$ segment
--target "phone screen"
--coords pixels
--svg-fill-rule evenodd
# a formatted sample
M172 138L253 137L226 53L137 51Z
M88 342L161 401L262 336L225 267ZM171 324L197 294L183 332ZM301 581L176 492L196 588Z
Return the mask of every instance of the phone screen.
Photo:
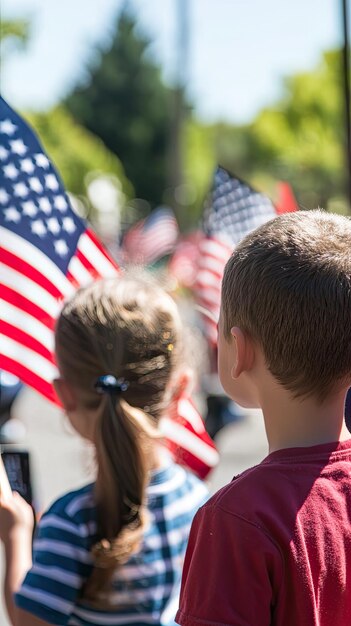
M33 497L30 470L29 452L12 450L10 451L3 451L1 455L11 488L13 491L17 491L29 504L33 505Z

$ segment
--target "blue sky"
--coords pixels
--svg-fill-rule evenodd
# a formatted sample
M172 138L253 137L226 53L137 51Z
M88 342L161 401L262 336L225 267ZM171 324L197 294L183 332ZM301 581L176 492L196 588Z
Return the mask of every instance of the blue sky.
M317 62L322 51L341 43L341 17L339 0L186 0L190 37L188 61L186 72L189 94L199 115L205 120L225 119L234 122L248 122L261 107L274 101L281 93L283 77L292 73L311 69ZM1 78L1 92L14 106L44 109L58 101L84 72L86 61L91 57L94 44L102 44L108 40L114 16L120 9L124 0L1 0L3 17L29 17L33 23L31 41L26 51L11 54L7 60ZM152 53L163 69L165 79L170 82L175 78L177 61L176 48L177 31L176 22L177 0L130 0L140 23L140 28L153 39Z

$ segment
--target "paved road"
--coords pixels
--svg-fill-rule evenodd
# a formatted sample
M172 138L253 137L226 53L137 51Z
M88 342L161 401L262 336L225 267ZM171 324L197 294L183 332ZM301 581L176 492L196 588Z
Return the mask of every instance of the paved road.
M81 486L92 478L94 470L94 461L91 447L83 442L72 430L61 411L57 409L30 390L25 390L16 401L13 415L23 421L27 429L27 438L23 446L30 450L35 493L38 507L43 510L56 498L64 492ZM268 453L262 418L259 411L248 411L242 421L225 427L218 435L217 442L221 459L219 465L211 474L208 484L212 493L229 481L235 475L260 461ZM0 599L0 626L8 626L3 607Z

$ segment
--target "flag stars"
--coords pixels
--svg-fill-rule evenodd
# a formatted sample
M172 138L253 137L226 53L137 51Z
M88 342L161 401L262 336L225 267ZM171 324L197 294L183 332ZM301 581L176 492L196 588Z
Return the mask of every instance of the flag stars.
M7 158L9 153L10 152L3 147L5 146L0 146L0 160L5 161Z
M4 210L5 218L6 221L10 221L16 223L18 223L21 219L21 215L19 211L14 207L10 207Z
M36 220L32 222L31 227L32 232L40 237L41 237L45 236L47 231L45 226L42 220Z
M34 169L35 169L33 163L31 159L27 158L21 161L21 170L26 173L29 174L33 173Z
M5 177L6 177L13 180L13 179L17 178L18 174L18 170L17 169L13 163L9 163L3 167L3 169Z
M49 167L50 163L48 159L43 153L40 153L35 155L35 159L36 163L37 166L46 169Z
M45 182L48 189L55 191L58 189L59 185L56 177L52 174L49 174L45 176Z
M22 204L23 214L28 216L31 217L35 216L37 213L37 208L34 202L32 201L27 201L23 203Z
M47 219L47 222L46 220L48 231L49 229L52 234L56 235L60 232L61 228L58 220L54 217Z
M18 197L26 197L28 194L28 189L26 185L22 182L13 185L14 195Z
M54 198L54 207L61 211L66 211L68 205L66 200L64 196L63 195L59 195Z
M76 229L76 226L73 219L70 217L64 217L62 221L63 223L63 229L70 234L74 233Z
M5 189L1 188L0 189L0 204L7 204L10 198L9 194L7 193Z
M37 177L33 177L29 179L29 184L32 190L37 193L41 193L43 191L43 187L40 181Z
M54 247L57 254L61 256L65 256L67 255L69 251L66 241L62 239L61 239L54 241Z
M12 122L10 119L6 119L0 122L0 132L1 132L10 136L12 136L18 127L14 124Z
M40 208L44 213L49 214L51 213L52 207L51 209L51 204L48 198L46 197L41 197L38 202Z
M16 140L10 141L11 148L14 153L20 155L18 156L23 156L26 152L27 151L27 147L24 143L22 139L18 139Z

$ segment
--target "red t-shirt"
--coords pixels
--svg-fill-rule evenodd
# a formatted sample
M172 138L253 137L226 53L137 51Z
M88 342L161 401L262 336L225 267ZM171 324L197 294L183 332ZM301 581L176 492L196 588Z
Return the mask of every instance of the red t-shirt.
M198 512L193 522L184 565L180 606L176 621L183 626L215 625L240 626L351 626L351 440L344 442L301 448L286 449L272 453L260 464L246 471L214 495Z

